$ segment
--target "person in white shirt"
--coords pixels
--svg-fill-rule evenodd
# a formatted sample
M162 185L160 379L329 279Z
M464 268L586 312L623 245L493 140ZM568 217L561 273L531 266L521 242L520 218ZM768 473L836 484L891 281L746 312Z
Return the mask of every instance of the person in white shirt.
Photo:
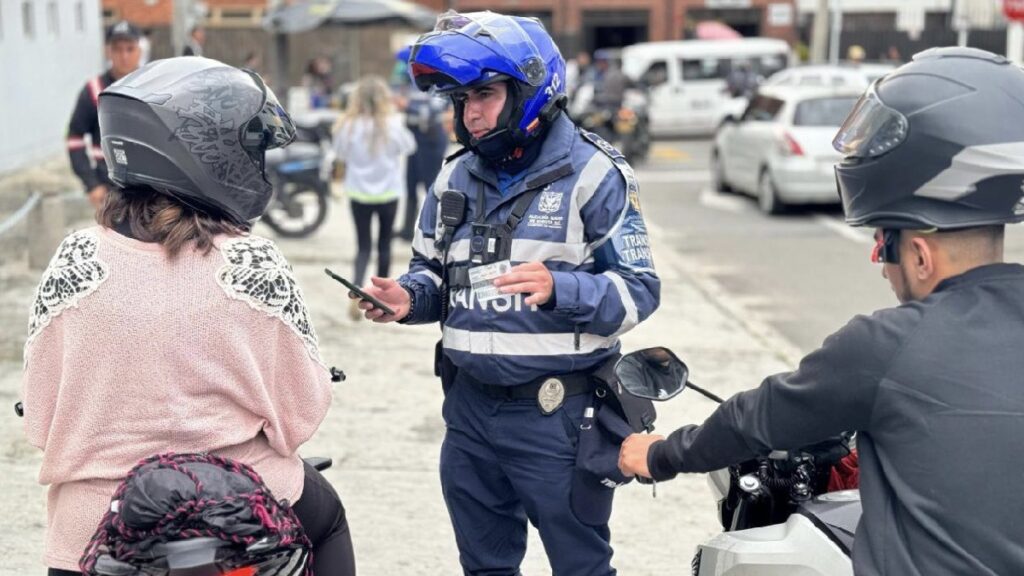
M335 131L334 146L337 158L345 163L344 189L349 197L357 234L357 251L353 281L357 285L363 285L373 243L371 222L376 215L379 226L377 241L377 276L388 277L390 265L390 247L399 197L404 194L402 159L417 150L414 136L406 126L403 117L394 110L390 90L382 77L368 76L358 82L349 100L348 106ZM357 300L353 300L351 315L354 320L360 317Z

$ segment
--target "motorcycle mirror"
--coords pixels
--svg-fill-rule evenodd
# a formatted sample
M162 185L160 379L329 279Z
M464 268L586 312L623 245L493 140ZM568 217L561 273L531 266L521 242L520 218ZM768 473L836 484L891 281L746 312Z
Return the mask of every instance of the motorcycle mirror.
M619 383L631 395L656 401L663 401L674 397L685 389L688 378L688 367L670 350L663 347L654 347L633 352L625 355L616 364L614 370Z

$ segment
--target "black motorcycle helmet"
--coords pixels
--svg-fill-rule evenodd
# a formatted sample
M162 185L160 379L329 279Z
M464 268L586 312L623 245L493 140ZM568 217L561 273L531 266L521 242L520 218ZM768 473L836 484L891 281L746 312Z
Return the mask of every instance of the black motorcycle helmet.
M241 226L247 226L264 213L272 194L272 187L265 174L264 157L266 150L286 146L295 136L295 127L273 93L255 72L237 69L215 60L198 57L181 57L154 61L116 82L100 94L98 107L102 146L111 180L122 188L145 186L174 197L186 205L206 213L224 217Z
M1024 176L1024 71L1003 57L977 48L934 48L916 55L911 62L873 83L853 109L832 144L845 158L834 170L848 225L891 229L930 229L949 230L1024 221L1023 185Z

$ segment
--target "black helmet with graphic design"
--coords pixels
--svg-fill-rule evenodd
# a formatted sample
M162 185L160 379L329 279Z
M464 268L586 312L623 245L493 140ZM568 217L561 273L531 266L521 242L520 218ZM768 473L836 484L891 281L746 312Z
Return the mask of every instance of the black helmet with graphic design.
M1024 98L1024 70L1000 56L976 48L934 48L916 55L911 62L875 82L858 101L832 144L845 158L834 170L848 224L894 229L955 229L1024 221Z
M99 98L99 119L103 150L111 180L120 187L145 186L171 196L194 209L226 218L244 226L263 215L272 194L272 187L265 174L264 157L266 150L287 145L295 136L295 127L273 93L256 73L232 67L215 60L198 57L182 57L155 61L126 76L102 92Z

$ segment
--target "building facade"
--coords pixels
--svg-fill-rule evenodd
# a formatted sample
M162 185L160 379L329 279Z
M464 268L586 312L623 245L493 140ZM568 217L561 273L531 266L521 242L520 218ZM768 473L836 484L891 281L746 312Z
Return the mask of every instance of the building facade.
M784 39L792 42L796 40L797 10L793 0L416 0L421 4L439 12L449 9L461 11L487 10L539 18L553 35L565 54L570 55L580 50L592 51L598 48L617 47L647 41L677 40L692 37L697 23L712 20L724 22L745 36L764 36Z
M847 54L850 47L856 45L864 49L868 60L891 59L893 54L905 61L919 51L936 46L955 45L962 41L967 45L1003 54L1006 47L1006 22L1000 9L1000 2L996 0L831 0L828 4L841 10L840 58ZM813 18L819 7L819 0L797 0L802 40L809 38Z
M66 131L75 100L89 78L102 72L103 63L99 0L0 0L0 109L5 110L4 135L0 140L0 173L21 169L64 150Z

